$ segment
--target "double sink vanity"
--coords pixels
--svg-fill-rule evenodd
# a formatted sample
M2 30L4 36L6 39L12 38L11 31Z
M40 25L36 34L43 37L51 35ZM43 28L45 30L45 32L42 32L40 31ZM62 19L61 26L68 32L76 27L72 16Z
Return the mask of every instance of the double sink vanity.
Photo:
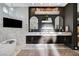
M26 44L39 44L39 42L41 39L41 37L56 37L56 41L55 44L57 41L58 40L62 41L63 39L63 42L59 42L59 41L57 42L61 43L65 44L63 43L67 44L70 43L68 44L72 43L70 42L72 38L72 33L70 32L28 32L26 35ZM48 44L53 44L53 43L50 38L48 43L47 41ZM54 39L53 38L53 40L54 40Z

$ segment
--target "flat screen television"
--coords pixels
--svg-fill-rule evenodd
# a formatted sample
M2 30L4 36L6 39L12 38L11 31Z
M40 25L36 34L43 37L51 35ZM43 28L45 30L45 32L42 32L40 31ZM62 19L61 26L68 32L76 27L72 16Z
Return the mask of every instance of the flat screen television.
M20 20L13 19L11 18L3 17L3 27L7 27L16 28L22 28L22 21Z

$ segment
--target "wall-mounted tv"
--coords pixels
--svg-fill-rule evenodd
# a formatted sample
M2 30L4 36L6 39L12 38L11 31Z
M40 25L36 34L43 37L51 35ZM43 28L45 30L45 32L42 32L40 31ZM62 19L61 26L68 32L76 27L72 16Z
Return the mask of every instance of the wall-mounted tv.
M16 28L22 28L22 21L20 20L13 19L11 18L3 17L3 27L7 27Z

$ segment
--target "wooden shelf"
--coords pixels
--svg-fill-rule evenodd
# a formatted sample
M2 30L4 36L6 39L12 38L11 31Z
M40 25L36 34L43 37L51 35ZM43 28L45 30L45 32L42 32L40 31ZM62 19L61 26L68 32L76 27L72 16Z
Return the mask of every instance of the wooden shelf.
M42 23L52 23L52 21L42 21Z
M58 11L53 12L55 11L47 11L49 12L45 11L35 11L35 14L51 14L51 15L53 14L56 15L61 13Z

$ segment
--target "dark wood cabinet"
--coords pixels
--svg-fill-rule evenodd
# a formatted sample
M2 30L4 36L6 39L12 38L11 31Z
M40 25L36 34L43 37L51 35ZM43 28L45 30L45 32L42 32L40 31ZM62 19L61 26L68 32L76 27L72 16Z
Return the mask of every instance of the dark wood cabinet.
M60 44L71 45L72 43L72 36L57 36L56 44ZM41 36L26 36L26 44L39 44L39 40L41 39ZM48 39L50 40L46 43L49 44L53 44L53 43L52 39Z
M26 44L38 44L39 40L40 40L41 36L26 36Z

